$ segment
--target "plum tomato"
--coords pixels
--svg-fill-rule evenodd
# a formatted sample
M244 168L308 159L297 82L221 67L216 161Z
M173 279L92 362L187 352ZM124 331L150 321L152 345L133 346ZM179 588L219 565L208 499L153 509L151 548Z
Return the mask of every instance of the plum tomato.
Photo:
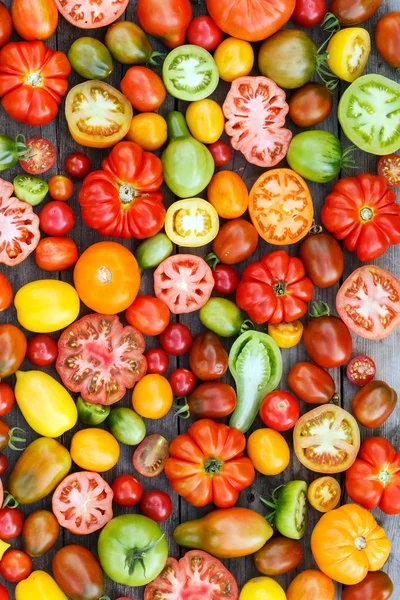
M53 338L46 334L37 334L28 340L27 351L27 358L34 366L48 366L52 364L56 361L58 354L58 349L56 341Z
M8 506L4 506L6 507L0 509L0 540L10 540L15 538L20 535L23 525L23 517L21 511L17 508L11 508Z
M321 122L329 116L333 106L333 96L331 91L325 86L319 83L313 82L309 82L294 91L289 101L289 116L293 122L299 127L308 128Z
M254 562L256 569L265 575L275 576L287 573L296 568L301 562L303 558L303 553L300 541L290 539L279 535L272 538L258 551L254 555Z
M212 272L215 284L213 289L218 293L226 295L232 294L236 289L238 285L239 281L239 277L237 271L231 266L220 263L215 266Z
M56 152L54 147L48 139L37 137L36 138L32 138L26 141L26 145L29 150L29 157L25 160L20 160L19 164L24 171L32 175L38 175L48 171L52 168L56 160Z
M284 391L276 390L266 395L263 400L260 409L260 418L266 426L277 431L287 431L293 427L299 418L300 414L300 408L299 403L294 396Z
M304 345L307 352L311 359L318 365L324 368L333 368L341 366L348 362L351 356L352 350L352 340L349 329L345 323L338 317L331 315L329 307L326 303L320 302L314 302L313 308L310 314L312 318L304 325L303 339Z
M143 295L137 296L133 302L128 308L125 313L125 317L128 323L136 328L145 335L154 336L161 334L167 328L170 318L170 312L166 304L156 297Z
M220 167L225 165L231 160L232 156L232 151L230 146L225 142L220 140L208 146L208 149L213 157L214 163L216 167Z
M4 382L0 382L0 417L7 415L13 407L15 402L14 392L10 385Z
M330 234L320 232L317 227L315 234L312 227L311 234L302 243L299 249L298 256L302 261L305 267L306 273L316 287L321 288L331 287L339 281L343 274L344 266L344 257L342 249L337 240Z
M349 381L354 384L358 386L362 387L369 383L369 382L373 380L376 374L376 366L374 361L369 357L364 355L360 355L353 358L348 364L346 370L346 375Z
M13 297L13 292L12 287L7 277L2 273L0 273L0 312L6 310L11 304Z
M172 502L170 496L166 493L160 490L151 490L144 494L140 502L140 512L145 516L157 522L162 522L169 518L172 512Z
M142 476L149 477L154 477L158 475L164 470L165 464L169 456L169 443L164 437L159 434L151 434L144 439L135 450L132 457L133 466Z
M53 513L47 510L35 510L28 515L24 523L22 533L23 549L30 557L40 557L47 553L56 543L60 532L60 528L57 520Z
M228 356L221 342L215 333L208 330L197 334L190 349L189 358L190 369L199 380L206 381L214 381L222 378L228 369Z
M259 238L257 231L253 225L244 219L231 219L222 226L213 242L212 247L213 251L220 261L228 265L236 264L245 260L251 256L255 251L257 247Z
M165 373L168 369L169 365L169 358L167 354L164 349L160 348L152 348L145 353L145 357L147 362L147 373L159 374L161 375Z
M69 176L78 179L82 179L88 175L91 170L92 166L90 158L85 154L81 152L75 152L70 154L66 157L64 165L66 171Z
M305 28L312 28L319 24L323 19L327 11L327 9L325 0L296 0L296 5L291 17L291 20L298 25Z
M61 201L50 201L41 210L39 214L40 227L44 233L50 236L63 236L69 233L73 228L75 224L75 215L73 209L68 205Z
M211 17L206 15L201 15L192 20L187 30L187 39L189 43L204 48L205 50L212 51L216 49L223 39L223 31L219 28Z
M312 404L326 404L338 399L335 393L335 383L331 375L325 370L317 365L309 362L299 362L293 366L288 376L288 383L289 387L294 394L303 401Z
M346 585L343 590L341 600L389 600L392 596L394 589L393 583L388 575L382 571L370 571L364 579L360 583L353 585Z
M394 154L389 155L380 157L378 164L377 171L380 176L384 177L388 185L392 187L396 187L400 186L400 155Z
M115 478L111 486L114 494L113 500L117 505L125 507L129 507L137 505L141 500L143 493L143 487L139 481L136 478L129 474L121 474Z
M262 428L253 432L248 439L247 446L247 453L256 470L265 475L276 475L284 471L287 467L290 461L290 449L285 439L279 432L269 428Z
M396 407L397 401L397 396L396 391L384 382L379 380L373 380L359 390L355 395L352 401L351 408L352 412L361 425L370 429L378 427L385 423Z
M50 179L48 183L49 187L49 193L51 197L55 200L64 202L70 199L73 194L74 190L74 185L72 181L67 177L63 175L55 175Z
M32 561L28 554L22 551L13 549L9 549L4 554L0 562L0 575L7 581L17 583L27 578L32 571Z
M182 368L178 368L171 373L168 379L172 389L174 395L179 396L185 396L189 394L194 390L196 383L196 379L193 373L187 369Z
M179 356L188 352L192 344L193 338L190 329L185 325L181 323L170 323L160 335L160 342L163 349L169 354L173 356Z

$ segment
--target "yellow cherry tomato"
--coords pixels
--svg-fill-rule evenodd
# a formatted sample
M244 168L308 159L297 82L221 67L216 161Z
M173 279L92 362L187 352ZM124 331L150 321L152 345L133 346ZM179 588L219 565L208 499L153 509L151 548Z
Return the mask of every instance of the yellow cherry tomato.
M233 37L229 37L222 42L217 48L214 54L214 59L218 68L220 78L227 82L231 82L236 78L247 75L251 72L254 64L254 52L250 43Z
M14 302L17 313L18 322L27 330L37 333L45 333L54 332L64 328L77 319L80 308L80 302L79 297L74 287L67 283L53 279L46 279L31 282L20 288L15 296Z
M117 464L120 453L120 448L118 442L108 431L97 428L88 428L76 432L73 437L71 442L70 453L73 461L81 468L85 470L98 472L98 473L107 471L112 468Z
M219 228L219 222L218 215L214 207L208 202L200 198L191 198L177 201L168 208L165 221L165 231L170 240L178 246L193 247L198 247L203 246L211 242L217 235Z
M307 496L311 506L320 512L325 513L335 508L339 504L341 493L341 488L337 480L330 476L324 476L316 479L310 485L307 492Z
M269 577L257 577L248 581L243 587L238 600L286 600L286 595L283 589L276 581Z
M224 130L225 121L223 113L219 104L213 100L207 99L192 102L189 106L186 112L186 121L192 135L197 140L205 144L210 144L216 142L221 136Z
M240 176L236 173L228 170L224 170L216 173L211 180L207 190L207 196L208 200L214 207L220 217L227 219L234 219L243 215L247 211L249 200L249 196L247 188Z
M68 600L66 596L56 582L50 575L43 571L38 570L32 572L28 578L18 583L15 590L15 600Z
M146 151L154 151L162 147L167 140L167 124L164 118L160 115L156 113L140 113L132 118L130 128L126 136L127 140L137 143Z
M289 323L283 322L276 324L268 324L268 333L274 340L280 348L290 348L296 346L301 340L303 332L303 325L300 320L296 320Z
M290 459L290 449L284 437L277 431L267 428L255 430L250 436L247 443L247 453L256 470L265 475L276 475L285 470L289 463Z
M341 30L334 34L328 44L327 51L329 56L327 63L332 72L339 78L348 82L352 82L362 75L370 53L371 47L370 35L366 29L355 27L353 28L346 28Z
M146 374L136 385L132 394L132 404L134 409L140 416L151 419L158 419L164 417L169 411L172 405L173 399L173 395L171 387L167 379L161 375L157 374Z

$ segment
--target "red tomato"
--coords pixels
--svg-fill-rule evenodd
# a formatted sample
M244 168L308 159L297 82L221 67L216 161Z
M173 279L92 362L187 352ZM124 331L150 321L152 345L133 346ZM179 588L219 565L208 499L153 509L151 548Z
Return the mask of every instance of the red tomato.
M219 263L213 269L213 276L215 284L214 289L217 293L224 294L228 295L233 293L236 289L238 285L239 281L239 275L232 266Z
M137 296L133 303L128 308L125 313L125 317L128 323L135 327L145 335L154 336L161 334L167 328L170 318L170 312L166 304L157 298L144 295L142 296Z
M7 457L3 454L0 454L0 475L4 474L8 467L8 461ZM0 599L1 600L1 596Z
M77 246L73 239L63 237L48 237L40 240L35 252L35 259L38 267L45 271L49 271L51 272L64 270L70 268L77 262L79 255Z
M80 535L89 534L102 528L113 517L112 505L113 491L104 479L98 473L81 471L68 475L57 487L52 498L52 508L59 524L73 533Z
M232 155L232 151L230 146L226 143L222 141L218 141L209 145L208 148L214 160L215 166L218 167L223 166L228 163L231 159Z
M266 395L261 403L260 414L261 419L266 426L278 431L287 431L293 427L299 418L300 414L300 407L296 398L287 392L281 391L275 391Z
M0 273L0 313L6 309L10 306L13 298L13 292L12 287L8 279L4 274Z
M361 23L371 18L375 14L382 4L382 0L352 0L350 3L349 0L332 0L332 1L329 7L330 12L336 16L340 24L346 26L353 26ZM363 597L363 600L371 600L368 598Z
M0 600L10 600L10 597L8 592L6 588L1 584L0 585ZM1 8L0 10L0 17L1 15ZM1 7L1 2L0 4L0 9Z
M393 583L388 575L382 571L370 571L364 579L359 584L345 586L342 593L341 600L389 600L392 596L394 589Z
M330 314L330 309L326 303L315 302L311 313L312 317L304 326L303 335L303 340L305 348L311 359L318 365L324 368L333 368L341 366L348 362L351 356L352 350L352 339L347 325L339 318Z
M118 0L118 2L111 2L108 0L96 0L96 11L94 9L92 0L80 0L78 7L75 0L55 0L58 9L62 16L74 26L83 29L96 29L111 24L123 14L128 4L129 0Z
M169 443L164 437L158 434L151 434L144 439L135 450L132 457L132 463L134 468L142 475L146 477L154 477L161 473L169 456Z
M222 41L223 39L223 32L216 24L211 17L205 15L201 15L192 20L187 31L187 37L189 44L197 45L209 51L215 50Z
M113 481L112 488L114 495L114 502L120 506L127 507L134 506L140 502L143 494L143 487L140 482L131 475L127 474L121 474Z
M379 175L384 178L388 186L395 187L400 186L400 155L394 154L389 155L380 157L378 164L377 170Z
M160 108L166 97L166 90L163 82L159 76L153 71L143 66L132 66L126 73L120 83L120 87L122 92L131 103L133 108L141 112L153 112Z
M186 369L182 368L178 368L171 373L168 379L172 389L174 395L179 396L184 396L190 394L194 390L196 383L196 379L193 373Z
M288 383L289 387L301 400L310 404L326 404L337 399L337 394L335 397L335 382L329 373L320 367L309 362L300 362L293 366L288 376Z
M185 354L190 349L193 338L190 329L185 325L181 323L170 323L160 336L160 341L161 345L168 354L175 356L179 356Z
M197 378L203 381L213 381L222 378L225 374L228 368L228 356L222 344L216 334L210 331L205 331L196 335L191 346L189 356L189 362L191 370Z
M0 48L6 44L10 40L12 33L12 21L11 16L7 8L4 3L0 0Z
M38 334L29 339L27 349L27 358L34 366L48 366L52 364L56 361L58 354L58 349L56 341L53 338L46 334Z
M5 552L0 562L0 573L2 577L8 581L16 583L25 579L29 576L32 571L32 561L28 554L19 550L10 549Z
M27 343L25 335L21 329L11 324L2 324L0 327L0 379L4 378L16 372L19 368L25 358Z
M333 106L333 94L326 86L316 82L309 82L299 88L294 90L289 101L289 115L292 121L298 126L304 128L308 128L321 122L329 116Z
M13 0L11 4L11 15L14 27L19 36L25 40L36 40L38 39L45 40L49 38L55 33L58 23L58 12L53 0L32 0L28 3L23 0Z
M254 226L244 219L231 219L222 226L213 242L212 247L214 253L222 263L232 265L243 261L250 257L256 250L258 243L258 234Z
M172 49L184 44L187 29L192 19L192 8L189 0L164 0L161 2L158 0L138 0L137 5L137 17L140 25L146 33L158 38L162 41L166 47Z
M361 355L353 358L348 364L346 370L346 375L350 382L356 385L361 387L367 384L374 379L376 372L376 366L374 362L371 358L367 356Z
M62 201L67 201L73 194L74 190L74 186L72 181L68 177L61 175L55 175L50 179L48 183L49 187L49 193L51 197L55 200Z
M293 13L291 17L291 20L298 25L305 28L310 28L315 26L321 22L327 11L326 3L325 0L296 0L296 5Z
M17 508L11 508L7 506L0 509L0 539L5 540L10 540L16 537L21 533L23 525L23 517L21 511Z
M232 413L236 405L236 392L231 386L225 383L217 381L213 381L200 384L185 400L185 404L177 409L175 414L184 418L191 416L202 418L219 419L227 416Z
M154 373L162 375L168 370L169 364L169 358L167 353L161 348L154 348L149 350L145 353L145 357L147 362L147 373Z
M60 201L51 201L44 206L39 213L40 227L42 231L51 236L64 236L71 231L75 224L75 215L73 209L69 206Z
M14 393L11 387L7 383L0 382L0 416L4 416L8 414L14 406L15 400Z
M394 389L381 380L373 380L358 391L352 401L351 408L352 412L358 421L366 428L375 428L383 425L395 409L397 402L397 395Z
M85 154L81 152L75 152L70 154L66 157L64 165L65 169L69 176L78 179L83 179L91 170L92 166L90 158Z
M157 522L162 522L168 519L172 512L172 502L170 496L164 492L159 490L152 490L145 493L140 502L140 512L145 516Z
M385 62L390 66L396 69L400 68L400 50L399 46L400 32L400 12L388 12L381 17L376 24L375 33L375 39L378 51Z
M343 275L344 265L344 259L343 252L339 244L334 237L328 234L319 232L310 234L302 243L298 252L298 256L303 263L307 274L314 285L320 288L325 288L330 287L337 283Z
M38 175L48 171L48 170L52 168L56 160L56 152L54 147L48 139L37 137L27 140L26 145L31 151L30 157L26 160L20 160L19 164L28 174Z

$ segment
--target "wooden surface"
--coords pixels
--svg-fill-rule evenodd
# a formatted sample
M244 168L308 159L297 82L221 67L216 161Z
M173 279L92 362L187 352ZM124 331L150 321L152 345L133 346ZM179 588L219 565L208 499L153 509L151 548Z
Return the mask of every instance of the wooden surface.
M58 117L45 127L33 128L15 122L0 109L0 132L14 136L20 131L28 137L41 135L51 140L58 150L56 167L44 175L47 179L54 174L63 172L64 159L69 153L80 149L69 134L62 103ZM384 341L373 342L353 336L354 354L368 354L377 363L377 376L399 390L400 386L399 355L399 331ZM311 482L317 476L301 466L293 455L291 463L284 473L276 477L258 476L252 487L241 493L239 503L265 514L265 509L258 500L260 493L267 493L283 482L298 478ZM384 527L394 547L384 570L388 572L396 586L393 600L400 598L400 544L399 535L400 517L386 516L378 509L373 514ZM32 254L26 261L12 269L1 266L1 270L10 278L15 292L28 281L52 277L72 283L72 269L50 275L38 269ZM169 539L170 554L177 557L183 553L173 542L172 533L177 524L205 513L213 507L201 510L192 507L173 493L174 513L162 527ZM49 46L67 52L73 40L87 34L103 40L106 28L87 32L78 30L61 18L57 31L48 42ZM33 561L34 569L44 569L51 572L51 561L55 551L64 545L78 543L96 552L98 534L78 538L62 529L57 545L43 557ZM70 204L75 210L77 222L71 234L81 252L93 243L104 239L82 222L77 198L78 188L76 184L75 194ZM171 440L190 425L190 421L180 421L171 413L161 421L146 421L148 433L161 432ZM231 164L224 167L238 172L249 189L264 170L247 163L242 154L235 152ZM227 566L237 578L240 585L257 574L251 557L227 561ZM316 567L311 554L309 541L311 532L320 515L310 508L307 530L302 542L304 559L297 571ZM371 434L386 436L397 449L400 445L399 426L399 407L383 427L375 430ZM348 410L356 389L344 378L343 369L331 370L342 398L342 406ZM121 444L121 457L117 466L104 475L110 484L119 473L133 473L131 462L132 448ZM291 350L283 350L284 372L281 387L287 389L287 374L294 363L307 358L302 344ZM374 47L364 73L379 73L395 79L395 71L382 62ZM346 147L350 144L341 131L336 117L338 96L346 88L342 84L330 117L316 128L328 130L339 136ZM400 278L399 249L393 248L375 262ZM112 599L125 595L139 600L144 596L141 589L126 588L107 580L106 591ZM310 183L317 219L325 197L332 187L333 182L327 185ZM355 156L360 172L376 173L377 157L358 151ZM364 25L370 32L373 40L374 25L380 15L398 8L398 0L384 0L379 13ZM17 425L29 431L29 442L37 436L28 427L19 411L16 407L6 420L11 427ZM145 489L155 488L169 490L164 474L153 479L141 479ZM202 329L196 313L177 318L189 326L194 334ZM325 290L316 290L315 295L333 306L338 286ZM169 96L160 111L164 116L172 109L186 110L185 103L178 102ZM117 87L126 68L116 62L114 71L106 82ZM360 264L354 254L345 253L345 278ZM142 279L141 293L153 294L152 272L146 272ZM98 168L107 151L96 151L83 148L91 157L94 168ZM24 516L38 508L50 508L51 496L36 505L23 507ZM222 103L230 85L222 82L212 97ZM260 240L258 248L251 260L262 256L275 248ZM0 315L0 322L16 322L15 310L11 308ZM205 0L193 0L194 15L205 13ZM126 20L135 20L135 1L131 0L125 16ZM186 358L171 358L170 369L187 365ZM20 170L18 166L0 175L11 182ZM277 579L286 589L296 572L292 572ZM318 28L311 34L318 47L325 38ZM175 198L164 185L165 201L167 207ZM79 426L62 437L62 443L68 447L73 433ZM73 72L68 82L71 87L83 80ZM8 450L7 454L11 467L17 457L17 453ZM134 252L137 242L133 239L122 243ZM148 348L158 345L158 338L146 338ZM204 258L209 248L204 247L194 251ZM13 548L21 548L21 539L17 538L11 542ZM130 407L130 393L119 404ZM116 515L129 511L114 505ZM157 40L153 40L155 49L165 51ZM292 448L292 435L289 431L285 436ZM288 251L294 255L298 249L292 245ZM26 361L22 368L27 370L33 367ZM11 592L14 598L14 585L6 584ZM340 586L337 584L337 599L340 599ZM296 128L289 121L288 126L296 133ZM82 314L90 312L82 306ZM226 341L226 348L230 346L233 341ZM258 420L252 429L261 426ZM361 427L363 439L367 432ZM349 501L343 493L342 502ZM50 374L55 375L55 369L49 369ZM11 0L5 0L6 5L10 6ZM285 166L284 160L279 166Z

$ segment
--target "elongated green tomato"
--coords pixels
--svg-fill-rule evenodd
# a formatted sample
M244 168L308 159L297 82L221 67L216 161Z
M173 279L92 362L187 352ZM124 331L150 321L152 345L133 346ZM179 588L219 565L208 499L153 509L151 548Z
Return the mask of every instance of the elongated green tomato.
M195 45L184 45L176 48L169 53L164 61L162 74L164 83L169 93L176 98L187 101L195 101L204 99L211 95L217 87L219 80L219 74L218 69L213 57L207 50Z
M15 177L13 182L15 195L18 199L26 202L33 206L40 204L44 199L48 192L48 184L43 180L34 176L26 174L22 174Z
M146 427L140 416L131 409L124 407L119 407L112 409L107 421L107 423L113 436L120 442L131 446L138 445L144 438L146 434Z
M161 53L153 51L151 43L144 31L135 23L127 21L117 21L108 28L105 37L105 44L110 52L114 59L123 64L132 65L152 64L157 65L156 58L164 56Z
M20 160L26 160L30 155L30 151L28 147L25 143L25 138L22 134L18 134L15 139L5 134L0 134L0 172L15 165Z
M80 422L86 425L98 425L102 423L106 420L110 413L110 406L98 404L91 403L86 401L80 396L78 396L76 403L78 414L78 418Z
M96 39L91 37L81 37L73 42L68 52L68 58L74 71L86 79L93 80L104 80L112 73L114 66L112 57L108 49L103 43Z
M273 491L269 499L261 498L262 502L273 510L267 518L270 522L274 521L277 530L286 537L291 539L298 540L302 538L306 528L308 508L307 491L307 482L300 480L295 480L285 484L283 487L280 486Z
M165 233L159 233L143 241L138 247L135 253L136 260L140 269L147 269L156 267L173 253L173 245L171 241Z
M203 325L215 333L223 337L231 337L240 333L245 319L243 314L236 304L229 300L224 298L216 298L214 297L209 299L207 303L200 309L199 316Z

